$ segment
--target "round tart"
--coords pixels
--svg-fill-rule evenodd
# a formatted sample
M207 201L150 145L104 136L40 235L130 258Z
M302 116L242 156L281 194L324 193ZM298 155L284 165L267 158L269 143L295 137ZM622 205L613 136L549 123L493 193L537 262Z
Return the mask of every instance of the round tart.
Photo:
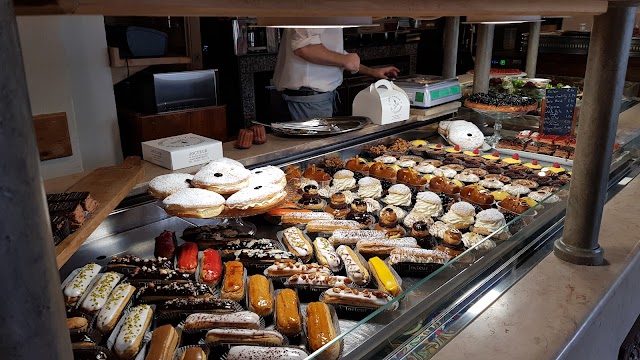
M216 192L220 194L232 194L247 186L251 172L245 168L227 164L222 162L212 162L204 167L196 173L192 181L192 185L195 187L201 188Z
M522 185L518 185L508 184L503 187L502 190L513 196L524 195L528 194L531 190L527 187Z
M486 179L496 179L504 183L509 183L511 180L511 178L507 176L499 174L488 174L483 177Z
M489 173L485 170L480 168L467 168L462 171L461 174L473 174L479 177L483 177Z
M510 183L513 185L521 185L526 187L530 189L534 189L538 187L540 185L536 182L531 180L521 179L516 179L518 180L514 180Z
M501 189L505 184L496 178L486 178L484 179L479 181L478 184L484 188L489 189Z
M533 98L510 94L496 93L478 93L470 96L465 100L464 105L469 108L487 111L502 112L527 112L536 110L538 105L537 101Z
M182 189L190 188L190 182L193 178L193 176L189 174L173 173L174 174L169 174L157 176L149 182L149 193L156 198L163 199L172 194Z
M180 190L169 196L163 200L166 212L171 215L182 217L205 218L209 218L217 216L224 210L225 200L221 195L214 192L202 189L192 188Z
M266 209L276 203L283 201L287 195L281 186L273 184L265 184L261 185L253 184L252 185L237 192L229 197L226 202L228 208L242 210L259 210Z

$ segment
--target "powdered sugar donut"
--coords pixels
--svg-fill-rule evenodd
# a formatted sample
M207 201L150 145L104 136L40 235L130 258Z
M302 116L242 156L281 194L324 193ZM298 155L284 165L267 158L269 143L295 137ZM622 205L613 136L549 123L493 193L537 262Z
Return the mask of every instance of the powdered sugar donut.
M190 182L193 178L191 174L174 173L173 174L169 174L157 176L149 182L149 193L156 198L163 199L179 190L183 189L190 188Z
M202 189L192 188L180 190L169 196L163 200L166 212L171 215L183 217L206 218L214 217L220 214L224 208L225 200L222 196L214 192Z
M274 166L265 166L252 170L249 180L249 186L253 185L274 184L284 187L287 185L286 175L282 170Z
M220 194L232 194L247 186L251 172L243 167L228 164L221 162L211 162L195 174L191 184L195 187L202 188L216 192Z
M273 184L266 184L260 185L256 183L237 192L229 197L226 202L227 208L243 210L251 209L256 210L265 209L278 202L284 200L286 193L281 186Z
M461 150L472 150L482 147L484 142L484 136L477 126L472 123L465 121L454 121L449 125L447 137L450 143L460 146Z

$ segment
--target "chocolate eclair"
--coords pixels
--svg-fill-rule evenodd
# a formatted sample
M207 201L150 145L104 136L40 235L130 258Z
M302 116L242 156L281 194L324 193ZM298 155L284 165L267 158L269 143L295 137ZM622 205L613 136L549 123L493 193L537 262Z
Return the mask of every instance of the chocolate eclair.
M245 249L260 250L270 250L277 249L274 240L265 238L259 239L243 238L229 241L217 247L218 251L219 249L223 258L235 258L234 253L239 250Z
M242 249L234 252L235 259L236 259L242 262L262 262L267 263L277 261L296 261L298 260L294 254L288 251L281 250L277 249L268 250L252 249Z
M146 266L138 267L130 271L127 275L129 280L138 282L143 281L163 280L172 281L188 281L194 277L190 274L186 274L179 273L173 269L163 268L153 265L151 266Z
M229 225L224 225L220 224L218 225L214 225L192 226L187 228L183 231L182 238L186 241L190 242L213 241L223 241L227 239L234 238L250 237L254 234L252 232L243 230L242 228Z
M165 284L150 283L140 289L136 298L138 302L147 304L154 303L158 303L180 297L213 298L213 294L210 288L205 283L187 282L182 283L173 282Z
M239 304L234 301L226 299L220 299L209 297L182 297L168 300L157 304L157 311L161 313L184 312L216 312L225 313L237 311Z
M123 271L130 272L137 268L147 267L148 268L152 268L173 269L173 261L164 257L159 257L151 259L146 259L131 255L125 255L123 256L113 256L112 258L106 266L106 270L121 272Z
M447 229L444 234L443 243L435 249L445 253L453 258L461 254L465 250L464 245L462 242L462 234L459 230L455 229Z

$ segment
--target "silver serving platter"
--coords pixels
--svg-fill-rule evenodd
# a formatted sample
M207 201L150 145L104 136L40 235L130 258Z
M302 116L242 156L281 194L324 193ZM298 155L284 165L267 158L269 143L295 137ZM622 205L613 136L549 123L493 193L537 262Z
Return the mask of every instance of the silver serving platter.
M361 129L371 122L368 117L354 116L316 118L304 121L297 121L276 123L272 123L270 126L274 132L290 136L329 136L344 133Z

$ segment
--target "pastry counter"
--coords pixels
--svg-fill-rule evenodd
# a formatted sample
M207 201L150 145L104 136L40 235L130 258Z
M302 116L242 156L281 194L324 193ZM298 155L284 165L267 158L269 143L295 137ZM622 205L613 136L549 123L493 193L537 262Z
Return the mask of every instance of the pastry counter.
M412 171L396 172L396 179L386 181L384 170L376 175L383 190L389 193L378 201L378 209L370 201L364 204L375 215L366 226L380 230L399 229L403 237L413 236L423 248L439 247L431 253L375 249L369 254L358 245L349 253L366 269L368 264L375 270L378 265L367 261L373 254L386 259L381 268L390 270L396 285L387 287L388 277L380 281L373 277L357 286L340 289L353 294L380 296L384 301L369 302L363 298L360 304L333 303L337 311L335 345L329 344L312 356L319 358L332 358L340 347L342 358L369 358L377 354L411 350L410 343L438 324L445 324L457 309L467 308L512 266L535 253L561 223L566 204L570 166L557 171L558 175L540 176L537 182L531 180L535 173L523 169L521 164L535 165L531 159L522 158L496 169L496 155L489 152L463 153L447 145L432 126L397 132L382 139L364 140L288 162L283 159L274 164L290 171L323 168L328 171L316 179L320 203L339 209L334 202L346 200L332 197L329 189L323 188L323 181L335 184L343 177L336 172L342 167L357 166L347 177L357 182L363 178L354 174L369 160L387 161L378 156L395 156L394 162L405 161L418 169L421 158L435 160L422 164L440 168L440 174L445 175L446 160L455 174L446 175L455 181L438 182L431 169L416 177ZM158 254L158 240L166 229L174 232L180 245L203 225L220 224L219 220L184 218L169 216L156 200L149 198L141 203L118 209L102 224L61 270L63 280L88 263L108 266L113 256L132 255L149 260ZM292 225L280 226L276 212L268 216L256 215L243 220L256 225L252 237L272 239L279 248L286 248L281 231ZM418 201L430 199L425 193L441 192L434 201L443 203L444 207L429 219L414 213ZM622 146L612 168L612 184L633 165L629 148ZM504 190L474 192L482 189L473 185L492 171L497 181L513 182ZM297 289L302 302L299 309L307 315L307 303L320 300L319 293L302 287ZM388 219L384 202L395 203L394 194L404 198L404 188L409 189L409 205L398 202ZM469 205L476 218L474 226L459 222L467 206L448 207L454 203ZM316 204L305 200L316 197L312 187L298 186L303 206ZM308 350L315 350L301 336L289 338L290 344ZM331 231L327 229L310 229L293 221L293 228L303 230L314 241L316 232ZM426 224L426 235L408 221L397 221L412 216ZM254 229L248 224L235 220L222 223L231 227L241 225L249 232ZM363 192L351 185L344 192L346 198ZM203 340L184 337L180 345L196 345ZM336 269L335 274L357 280L350 271ZM339 237L326 234L335 247L341 244ZM263 273L264 267L258 269L247 266L250 275ZM410 150L406 142L398 139L424 141L414 143L417 147ZM273 330L274 320L266 315L264 325ZM337 159L360 159L367 159L346 165ZM385 153L382 145L399 144ZM220 286L215 286L211 294L220 297ZM274 286L277 292L284 285L274 280ZM404 182L412 187L392 185L396 181ZM160 324L157 318L150 325L152 330ZM308 177L316 177L313 171L304 174ZM445 193L457 186L459 192ZM479 183L490 187L494 181ZM490 225L479 226L481 219ZM302 260L321 261L319 257ZM505 199L515 199L510 206Z

